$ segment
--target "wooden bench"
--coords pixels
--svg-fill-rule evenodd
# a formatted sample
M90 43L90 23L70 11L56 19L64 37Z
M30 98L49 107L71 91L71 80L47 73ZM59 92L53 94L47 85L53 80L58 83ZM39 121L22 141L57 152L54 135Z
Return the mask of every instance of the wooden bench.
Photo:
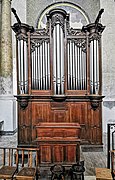
M96 180L113 180L111 173L111 169L103 168L97 168L95 169L96 173Z
M20 179L27 180L27 179L32 180L36 178L37 180L38 176L38 172L39 156L39 148L0 148L0 153L2 154L1 158L2 156L2 167L0 169L0 179L13 179L15 175L15 179L20 180Z

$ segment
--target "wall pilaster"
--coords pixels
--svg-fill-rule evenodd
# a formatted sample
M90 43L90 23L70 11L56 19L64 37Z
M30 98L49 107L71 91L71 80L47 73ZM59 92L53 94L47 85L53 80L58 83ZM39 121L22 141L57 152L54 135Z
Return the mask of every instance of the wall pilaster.
M0 92L1 96L3 94L7 95L12 94L12 88L13 90L12 83L12 68L13 70L12 61L12 42L11 25L11 0L2 0L1 8L2 10L1 27L1 52L0 75Z

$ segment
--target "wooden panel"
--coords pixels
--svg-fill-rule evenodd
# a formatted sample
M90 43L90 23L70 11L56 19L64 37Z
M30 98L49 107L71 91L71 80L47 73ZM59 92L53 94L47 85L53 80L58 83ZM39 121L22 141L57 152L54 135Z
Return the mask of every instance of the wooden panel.
M71 164L71 162L75 163L76 157L76 148L77 146L79 150L79 146L80 140L79 138L80 134L80 125L77 123L56 123L52 122L54 123L39 123L36 127L37 130L36 143L37 141L40 146L41 152L41 163L47 162L52 163L50 162L55 163L60 162L64 164L69 163ZM77 145L78 143L78 147ZM79 155L78 156L79 158Z
M68 111L67 104L64 102L52 102L51 105L51 117L50 122L68 122Z
M51 163L51 146L46 145L42 145L41 147L40 145L40 154L41 160L40 158L41 163Z
M66 146L66 156L67 162L71 163L72 162L76 162L76 145L70 145Z
M59 112L59 110L55 110L53 113L54 117L54 122L66 122L66 112L64 110L60 110Z
M63 162L63 156L64 158L63 150L63 146L61 145L54 145L53 148L53 163L62 162Z
M19 108L18 114L19 112L18 119L18 138L19 144L22 143L30 143L31 141L32 134L30 133L32 133L31 128L31 123L32 125L31 118L31 104L29 101L28 107L24 109L21 109L19 105L19 107L18 110Z
M102 121L101 108L96 109L95 112L92 108L91 110L90 104L89 102L88 107L88 127L89 131L88 132L89 142L92 144L102 144Z
M48 102L33 102L32 105L32 123L35 124L36 124L40 122L49 122L50 116L50 103Z
M63 143L69 139L69 141L72 141L74 139L75 142L78 138L79 140L80 135L80 131L81 129L79 124L77 123L38 123L36 126L36 134L37 132L36 136L37 140L42 141L47 141L45 140L54 141L56 138L58 141L61 140L63 141Z
M81 128L81 139L87 139L87 102L75 102L73 103L68 103L69 114L69 118L70 122L78 122L80 124ZM85 133L85 137L84 135Z
M70 122L78 122L80 124L85 124L87 120L87 103L81 102L76 102L72 103L68 103L70 116Z
M57 163L59 162L63 164L68 164L75 163L76 161L76 156L79 157L79 156L80 155L75 153L79 152L79 142L77 147L76 145L77 144L69 144L63 145L63 143L59 144L55 144L49 143L46 145L40 145L40 155L41 159L40 161L43 165L44 163L48 164L53 163ZM76 148L77 148L78 148L77 150Z

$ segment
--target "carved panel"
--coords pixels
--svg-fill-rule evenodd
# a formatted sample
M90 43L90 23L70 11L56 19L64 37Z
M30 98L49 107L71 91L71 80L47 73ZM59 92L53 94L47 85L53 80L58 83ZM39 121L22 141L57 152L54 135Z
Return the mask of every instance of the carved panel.
M63 152L64 154L63 149L63 145L54 145L53 148L53 162L55 163L59 162L63 162L63 159L64 155Z
M46 145L42 145L41 147L40 145L40 151L41 153L40 152L41 156L41 163L51 163L51 146Z
M88 134L89 140L91 144L102 144L102 119L101 112L102 114L101 109L101 108L96 109L94 112L93 108L92 110L89 103L88 106L88 130L89 128Z
M50 103L48 102L33 102L32 105L32 122L34 125L39 123L40 122L49 122L50 116Z
M69 121L72 122L78 122L80 124L81 128L81 139L87 139L87 132L88 134L87 127L87 102L76 102L72 103L68 103L69 113ZM85 133L85 137L84 135Z
M76 145L70 145L72 146L68 145L66 148L66 154L67 162L76 162Z
M18 122L19 124L18 129L19 127L18 134L19 132L18 136L18 139L19 143L30 143L31 141L31 112L30 114L31 110L31 104L29 101L28 107L25 109L24 110L20 108L18 108L19 110Z

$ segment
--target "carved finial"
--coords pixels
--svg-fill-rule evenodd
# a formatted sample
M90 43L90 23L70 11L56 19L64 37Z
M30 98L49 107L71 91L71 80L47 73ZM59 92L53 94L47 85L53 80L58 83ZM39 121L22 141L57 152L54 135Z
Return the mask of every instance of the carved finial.
M21 22L17 14L15 9L13 8L11 8L11 10L15 16L17 21L20 26L21 24Z
M102 14L104 11L104 9L101 9L98 14L97 19L96 17L95 24L97 25L100 19Z

